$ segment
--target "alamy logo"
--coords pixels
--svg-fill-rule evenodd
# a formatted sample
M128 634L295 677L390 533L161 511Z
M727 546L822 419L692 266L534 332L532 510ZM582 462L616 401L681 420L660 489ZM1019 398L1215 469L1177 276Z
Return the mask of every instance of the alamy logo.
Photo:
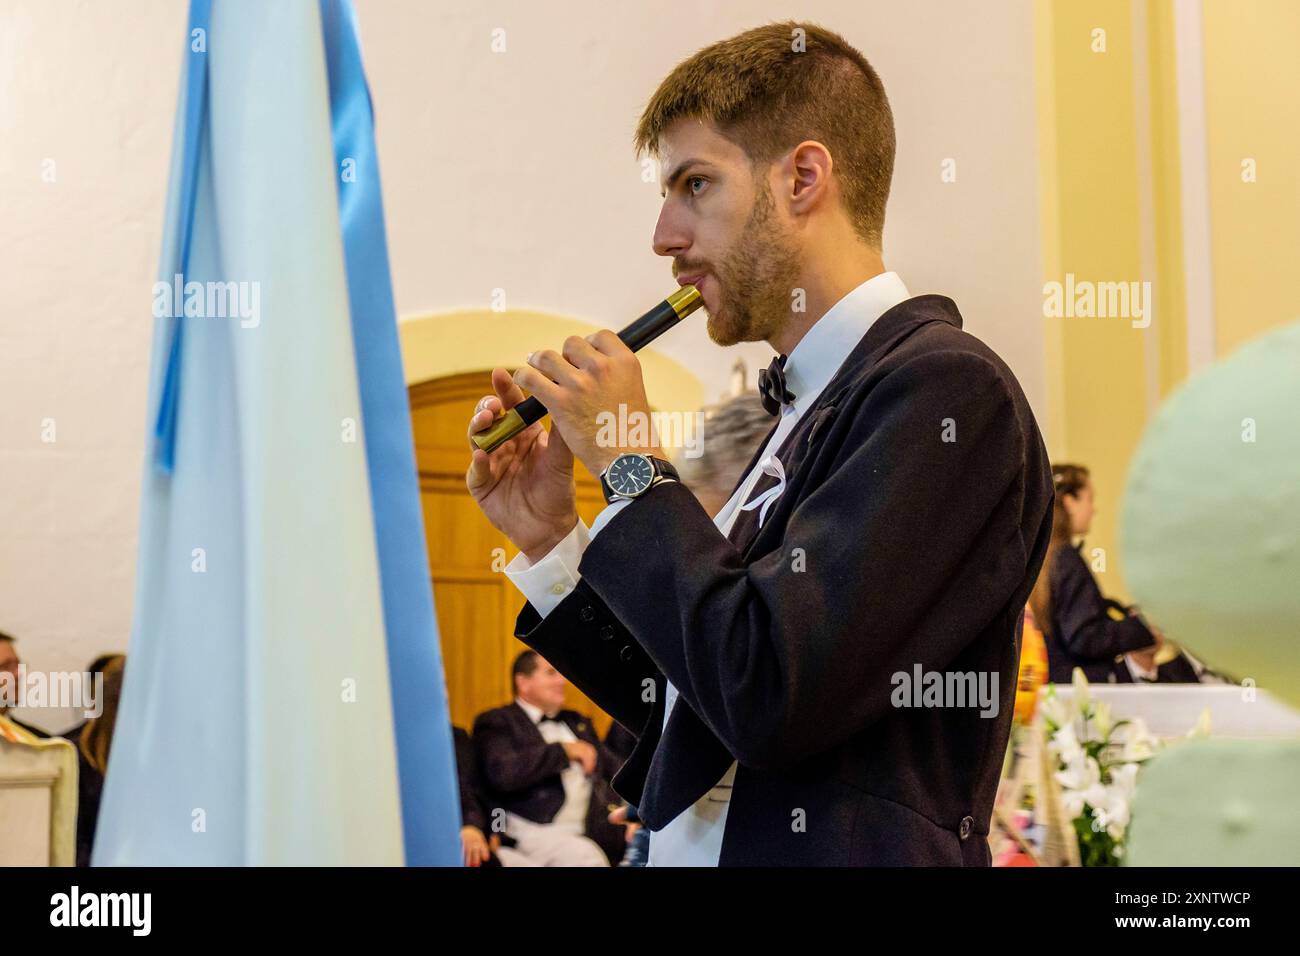
M8 672L0 673L0 710L11 708L72 708L81 710L84 718L89 719L102 715L103 699L103 674L87 672L51 672L29 671L24 664L20 664L16 675Z
M193 281L185 282L183 276L177 272L170 283L162 281L154 283L152 314L157 318L169 317L212 318L239 318L241 328L256 328L260 323L260 283L256 281Z
M601 411L596 416L597 426L596 445L603 448L644 448L653 443L662 447L681 448L685 457L691 459L699 458L703 453L704 414L699 412L683 412L653 411L648 414L630 410L625 403L620 403L617 413L610 411Z
M996 672L955 672L925 671L918 662L911 673L904 671L895 672L890 679L895 688L891 694L891 704L897 708L980 708L980 717L995 717L998 712L999 685Z
M81 893L78 886L73 885L69 893L57 893L51 897L50 924L55 927L131 927L135 936L148 936L151 930L151 893Z
M1152 294L1150 281L1098 282L1077 279L1073 273L1066 273L1064 284L1054 280L1045 283L1043 287L1044 302L1043 309L1045 318L1130 318L1132 328L1148 328L1151 323Z

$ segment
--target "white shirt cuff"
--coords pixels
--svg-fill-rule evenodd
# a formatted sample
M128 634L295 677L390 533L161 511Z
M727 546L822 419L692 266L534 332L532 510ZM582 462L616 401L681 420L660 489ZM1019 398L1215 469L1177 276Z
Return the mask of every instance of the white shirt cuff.
M560 604L576 586L581 577L578 570L582 555L592 539L630 500L623 499L609 505L596 516L590 529L580 520L569 534L541 559L533 565L521 551L504 569L508 578L533 606L543 619Z
M590 537L594 538L609 522L622 509L632 503L632 499L619 499L611 503L596 516L591 526Z
M1155 666L1148 670L1138 663L1130 653L1124 655L1128 670L1134 681L1144 680L1142 679L1153 681L1158 679L1158 666Z
M590 534L586 524L579 520L572 531L538 562L532 564L523 553L518 554L505 568L505 574L544 619L576 586L580 577L578 571L581 555L590 541Z

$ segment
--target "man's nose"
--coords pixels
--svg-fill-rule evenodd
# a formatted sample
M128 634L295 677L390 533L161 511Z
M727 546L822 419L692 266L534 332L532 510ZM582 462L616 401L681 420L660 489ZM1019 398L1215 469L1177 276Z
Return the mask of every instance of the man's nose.
M677 257L685 253L690 248L690 234L680 219L666 203L658 219L652 238L652 246L656 255Z

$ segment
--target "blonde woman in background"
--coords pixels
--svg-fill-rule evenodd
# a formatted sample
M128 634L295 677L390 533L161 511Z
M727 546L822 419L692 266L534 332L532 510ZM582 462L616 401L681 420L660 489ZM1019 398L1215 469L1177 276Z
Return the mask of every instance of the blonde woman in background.
M77 746L79 761L79 794L77 828L77 866L89 866L100 800L110 752L121 692L126 655L110 654L98 658L88 669L92 675L102 675L100 713L65 736Z

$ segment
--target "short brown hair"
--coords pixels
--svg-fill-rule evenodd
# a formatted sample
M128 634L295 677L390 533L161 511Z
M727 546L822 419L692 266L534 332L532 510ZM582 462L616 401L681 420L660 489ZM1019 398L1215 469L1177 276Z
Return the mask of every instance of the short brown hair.
M517 655L512 665L512 684L517 692L517 677L522 676L530 676L535 673L539 665L540 656L534 649L526 649Z
M1051 467L1055 494L1052 511L1053 521L1047 550L1038 577L1029 597L1028 603L1037 627L1045 635L1052 635L1052 621L1051 578L1054 561L1061 548L1069 546L1072 536L1071 522L1063 501L1063 495L1079 496L1090 481L1090 475L1087 467L1071 463L1053 463Z
M758 27L706 47L678 65L659 86L643 112L633 139L638 154L659 155L660 141L667 127L680 118L696 118L714 124L722 135L742 148L755 166L769 163L807 138L820 142L830 150L843 192L846 209L859 236L879 248L894 162L895 138L892 114L881 80L866 58L838 34L813 24L785 21Z

